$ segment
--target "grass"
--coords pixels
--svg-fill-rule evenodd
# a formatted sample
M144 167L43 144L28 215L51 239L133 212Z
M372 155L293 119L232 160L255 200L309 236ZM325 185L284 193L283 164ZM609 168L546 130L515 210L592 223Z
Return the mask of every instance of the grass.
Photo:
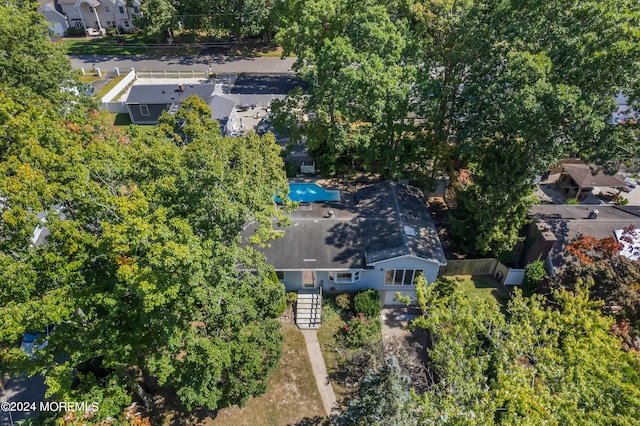
M168 425L179 424L196 424L204 426L231 425L237 426L278 425L296 424L306 418L316 418L325 416L323 405L315 380L306 348L306 344L303 336L299 329L292 323L283 324L282 331L284 336L283 355L278 365L270 375L267 392L261 396L250 399L247 405L241 408L236 406L218 410L213 418L200 415L189 416L175 411L170 413L154 424Z
M121 74L121 75L114 78L99 91L96 96L99 98L101 98L107 94L111 89L123 79L125 78L126 74Z
M458 275L456 276L448 277L454 281L470 300L477 299L484 299L498 303L501 307L505 307L510 297L507 289L499 283L488 277L473 277L470 275Z
M117 43L115 37L108 36L99 38L73 37L68 37L63 39L59 42L67 54L82 55L144 55L149 54L149 47L147 42L143 36L131 34L122 35L124 42L122 46Z
M329 376L339 371L340 363L344 358L345 350L340 349L341 346L336 338L336 334L346 325L346 319L334 305L332 295L326 294L323 297L323 313L322 324L318 332L318 338ZM349 394L348 390L335 381L331 382L338 401L344 400Z
M130 117L128 113L110 113L113 119L113 125L117 127L127 127L131 125L132 123Z
M83 83L92 83L101 79L102 78L96 75L84 75L79 77L79 81Z

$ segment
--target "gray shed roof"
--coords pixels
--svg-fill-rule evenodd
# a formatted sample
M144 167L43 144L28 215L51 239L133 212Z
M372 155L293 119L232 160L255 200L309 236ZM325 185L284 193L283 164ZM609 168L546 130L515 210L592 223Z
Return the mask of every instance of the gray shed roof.
M377 262L401 256L410 255L446 264L444 253L422 193L417 188L386 182L359 189L356 194L342 194L340 202L321 202L302 205L289 215L293 224L286 230L284 237L271 242L269 247L261 249L276 270L322 269L328 270L335 269L363 268ZM333 217L329 216L328 211L333 210Z
M177 84L144 84L132 86L125 104L169 104L180 103L189 96L193 95L197 95L208 103L212 98L215 85L210 83L204 83L200 84L184 84L184 91L180 92Z

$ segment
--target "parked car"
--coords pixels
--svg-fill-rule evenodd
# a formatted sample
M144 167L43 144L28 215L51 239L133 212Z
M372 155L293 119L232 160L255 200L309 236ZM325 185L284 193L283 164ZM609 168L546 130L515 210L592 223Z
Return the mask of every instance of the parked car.
M631 188L635 188L637 184L637 181L633 179L629 178L625 178L625 182L628 187Z

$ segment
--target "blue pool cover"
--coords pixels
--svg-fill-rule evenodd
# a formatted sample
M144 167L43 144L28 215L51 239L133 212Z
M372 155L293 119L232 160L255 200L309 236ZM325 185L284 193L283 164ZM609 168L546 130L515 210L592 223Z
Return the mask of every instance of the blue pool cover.
M289 197L292 201L301 202L335 201L340 201L340 191L336 190L328 190L315 183L289 183L290 188ZM282 201L278 197L274 197L276 202Z

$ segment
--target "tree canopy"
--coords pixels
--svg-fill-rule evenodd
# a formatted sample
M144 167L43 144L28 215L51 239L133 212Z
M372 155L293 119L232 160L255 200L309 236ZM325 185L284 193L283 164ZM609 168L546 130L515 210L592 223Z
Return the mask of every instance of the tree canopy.
M434 378L432 388L419 397L422 424L456 424L460 423L491 424L638 424L635 414L640 406L639 380L640 360L635 352L622 351L620 339L610 334L612 320L600 313L597 302L590 301L588 291L578 284L574 292L553 290L555 305L547 304L545 298L537 294L527 299L517 290L503 315L497 303L475 298L472 304L460 290L447 291L436 284L428 287L424 281L417 286L418 302L424 314L412 323L431 331L432 341L428 350L429 368Z
M163 387L175 390L183 406L215 408L242 403L265 390L268 374L280 357L281 336L276 318L286 305L284 290L262 258L240 234L248 225L257 228L252 243L273 238L272 220L284 217L273 201L273 195L288 188L278 147L272 137L223 138L207 106L192 98L174 116L185 121L182 129L189 142L179 139L168 121L151 132L124 132L109 125L107 114L93 110L64 113L47 100L25 88L15 89L4 86L0 92L0 170L0 193L2 197L0 259L3 269L0 311L1 362L5 373L38 372L45 374L49 397L62 400L99 402L99 417L117 416L134 398L149 403L148 395ZM49 325L55 326L48 339L48 345L32 359L17 347L23 332L44 330ZM42 241L31 242L37 224L45 227ZM25 93L31 101L27 104L19 101Z
M637 155L637 132L611 122L616 93L624 93L635 101L640 68L639 51L640 6L634 1L547 1L542 5L524 2L500 1L424 2L417 0L386 2L318 2L314 0L289 1L282 15L278 37L286 52L298 56L297 70L311 84L308 92L282 108L292 114L310 110L314 113L301 129L322 170L331 173L341 172L357 163L386 178L433 178L438 171L448 171L457 189L457 206L453 229L457 245L470 253L499 255L510 250L520 239L518 234L532 202L533 177L545 171L563 155L578 153L587 161L594 161L609 170L623 158ZM455 184L454 160L471 170L473 179L464 186Z

